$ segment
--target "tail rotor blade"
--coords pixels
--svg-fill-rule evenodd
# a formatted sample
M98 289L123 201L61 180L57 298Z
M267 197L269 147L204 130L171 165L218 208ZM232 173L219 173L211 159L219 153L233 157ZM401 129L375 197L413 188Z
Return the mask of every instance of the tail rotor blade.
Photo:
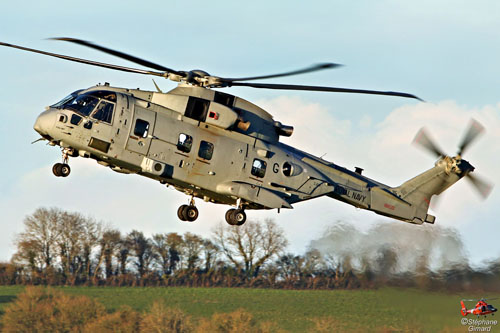
M468 173L467 176L473 186L483 199L487 198L491 192L493 188L493 185L477 176L470 173Z
M439 157L446 156L437 146L428 134L425 128L421 128L415 137L413 141L414 144L419 145L435 155L435 156Z
M484 127L477 121L473 119L471 119L468 129L459 146L459 150L458 155L462 155L464 152L469 146L478 136L484 132Z

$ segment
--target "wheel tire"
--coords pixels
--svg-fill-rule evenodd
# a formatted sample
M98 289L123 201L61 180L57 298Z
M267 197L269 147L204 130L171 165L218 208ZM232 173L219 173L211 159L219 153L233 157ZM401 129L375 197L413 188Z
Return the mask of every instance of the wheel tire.
M60 169L60 173L62 177L66 177L70 174L71 170L70 166L67 164L61 164Z
M231 215L233 216L231 216L235 223L234 224L239 226L243 225L246 221L246 214L243 209L236 209Z
M187 205L182 205L178 208L177 213L177 215L180 220L182 221L186 221L185 216L184 218L184 213L183 213L185 209L186 206L187 208Z
M189 205L190 206L186 206L183 211L183 216L185 216L186 220L186 221L191 222L195 221L198 217L199 213L197 208L195 206Z
M61 177L62 175L61 169L62 167L62 163L56 163L55 165L54 163L52 170L53 174L57 177Z
M225 217L225 219L227 223L231 225L235 225L232 217L234 211L236 211L236 209L230 209L226 212Z

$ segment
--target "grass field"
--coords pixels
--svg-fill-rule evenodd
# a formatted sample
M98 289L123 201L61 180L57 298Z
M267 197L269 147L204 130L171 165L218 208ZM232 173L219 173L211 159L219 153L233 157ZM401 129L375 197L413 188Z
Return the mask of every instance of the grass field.
M229 312L242 308L250 312L256 320L274 322L278 327L291 332L304 332L314 327L311 318L330 317L344 329L366 330L371 331L384 329L391 330L437 332L443 330L459 332L466 332L468 327L460 325L460 298L481 297L485 295L459 295L403 289L355 290L336 290L332 291L320 290L305 291L301 290L278 290L223 288L173 288L85 287L58 287L65 292L74 295L86 295L97 299L109 310L115 310L126 304L139 311L145 310L156 300L162 300L170 306L181 309L195 318L208 317L217 312ZM0 313L24 288L19 286L0 286ZM500 331L500 325L492 326L492 331ZM486 295L491 298L496 295Z

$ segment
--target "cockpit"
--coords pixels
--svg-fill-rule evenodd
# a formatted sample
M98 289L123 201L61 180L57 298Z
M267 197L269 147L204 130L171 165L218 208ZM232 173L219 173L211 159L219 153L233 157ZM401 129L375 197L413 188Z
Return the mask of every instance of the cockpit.
M77 90L52 106L54 108L71 110L85 117L91 117L94 119L111 124L112 120L113 112L117 97L115 93L110 91L100 91L102 90L88 92L80 95L81 90Z

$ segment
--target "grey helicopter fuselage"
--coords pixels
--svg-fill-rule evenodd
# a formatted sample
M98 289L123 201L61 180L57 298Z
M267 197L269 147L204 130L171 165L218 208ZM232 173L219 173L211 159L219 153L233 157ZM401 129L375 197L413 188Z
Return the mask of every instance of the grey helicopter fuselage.
M302 161L306 154L279 142L279 134L290 135L293 129L275 122L270 114L246 100L216 91L195 86L181 85L168 93L116 88L105 85L78 91L59 103L47 108L38 118L34 126L35 130L52 143L68 149L73 149L72 155L93 158L100 164L122 173L136 173L173 186L184 193L212 202L234 205L239 197L243 199L245 208L253 209L290 208L292 203L330 192L331 188L322 190L317 187L325 183L320 174ZM87 97L96 100L78 109L70 102ZM109 111L104 117L100 111L100 104L108 105Z
M206 88L183 84L167 93L110 87L106 84L78 91L50 107L38 117L34 127L51 145L60 145L68 155L95 159L98 163L120 173L139 174L174 187L185 194L215 203L228 204L241 209L272 209L291 208L294 203L325 195L342 201L359 208L371 210L379 214L413 223L434 222L434 217L426 213L432 195L440 193L474 169L465 160L462 169L456 168L456 160L447 157L439 160L433 168L398 187L392 188L361 175L361 170L352 171L279 142L280 136L290 136L294 129L275 121L271 115L257 106L241 98Z
M34 128L50 145L62 147L62 163L56 163L52 169L55 176L65 177L70 174L69 157L80 156L93 159L117 172L142 175L174 187L191 197L189 204L180 206L176 213L180 220L192 222L199 217L194 198L201 198L206 201L236 206L225 213L225 220L232 225L242 225L246 220L245 209L273 209L292 208L292 204L324 195L375 213L415 224L434 223L436 217L427 214L432 197L441 193L462 178L466 177L483 198L487 198L492 186L471 173L475 168L462 158L463 153L485 129L476 121L472 121L455 157L446 156L421 128L415 142L439 158L433 167L396 187L391 187L372 180L362 175L362 169L349 170L280 142L280 136L292 136L293 128L274 120L268 112L241 98L214 89L238 86L259 89L347 93L390 96L422 100L415 95L403 92L292 84L254 82L258 80L285 77L337 68L342 65L328 62L290 71L264 75L241 77L220 77L201 70L177 70L119 51L84 40L68 37L58 37L51 39L72 43L115 56L141 66L135 68L69 56L2 42L0 46L118 71L164 78L179 83L178 87L167 93L148 91L112 87L107 84L77 91L50 107L37 118Z

